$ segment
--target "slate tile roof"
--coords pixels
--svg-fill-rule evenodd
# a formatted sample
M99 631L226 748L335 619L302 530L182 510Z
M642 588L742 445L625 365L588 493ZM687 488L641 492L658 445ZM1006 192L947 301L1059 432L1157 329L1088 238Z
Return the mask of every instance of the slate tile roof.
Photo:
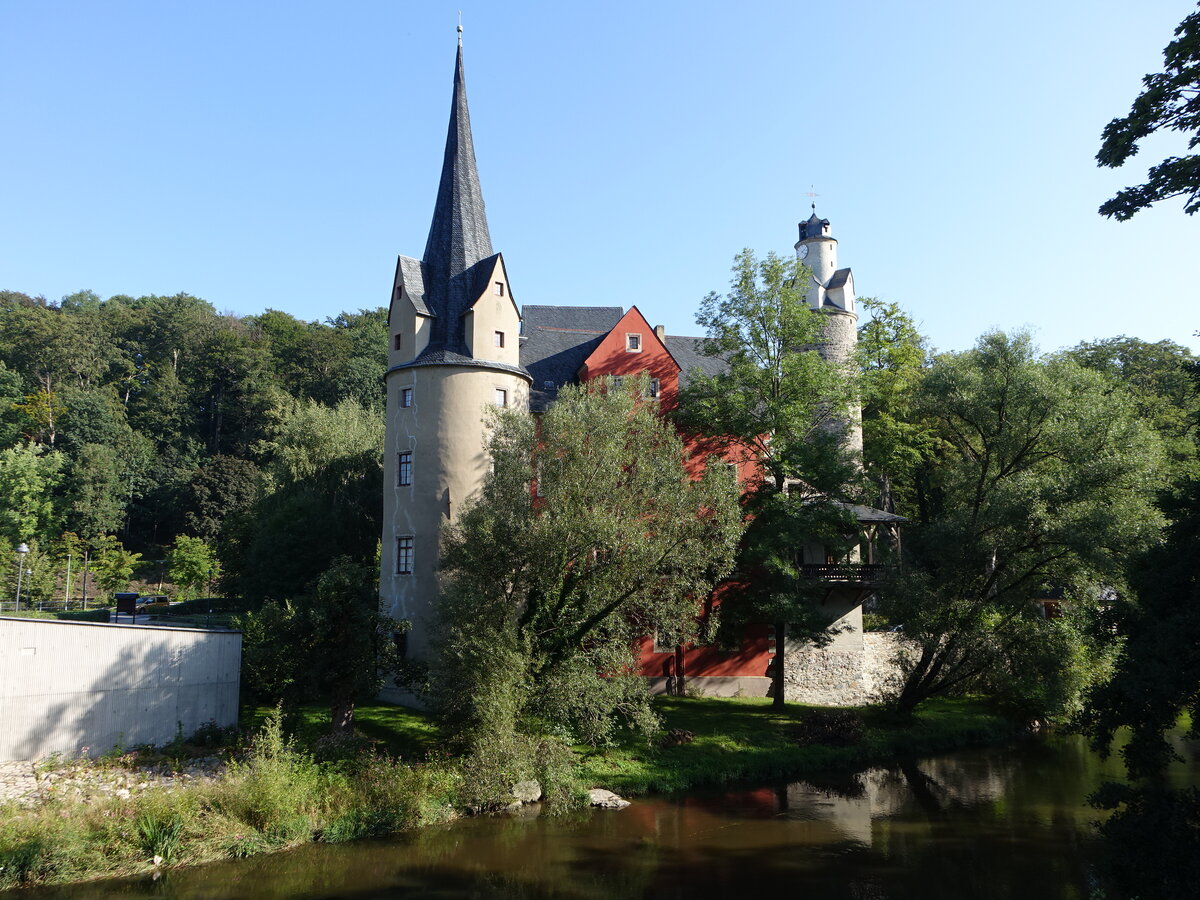
M576 307L527 305L523 309L523 332L520 348L520 363L532 377L530 406L533 411L540 411L556 398L558 390L562 385L575 383L578 370L604 337L618 322L624 313L622 307Z

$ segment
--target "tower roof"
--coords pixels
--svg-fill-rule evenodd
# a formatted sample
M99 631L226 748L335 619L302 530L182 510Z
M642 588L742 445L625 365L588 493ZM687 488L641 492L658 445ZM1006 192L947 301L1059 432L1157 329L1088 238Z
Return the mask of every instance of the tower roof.
M439 281L447 281L493 253L474 151L466 93L461 42L457 51L454 77L453 96L441 176L433 218L423 258L429 274Z
M817 237L828 236L830 223L828 219L823 219L817 216L814 205L813 213L806 222L800 223L799 228L801 241Z

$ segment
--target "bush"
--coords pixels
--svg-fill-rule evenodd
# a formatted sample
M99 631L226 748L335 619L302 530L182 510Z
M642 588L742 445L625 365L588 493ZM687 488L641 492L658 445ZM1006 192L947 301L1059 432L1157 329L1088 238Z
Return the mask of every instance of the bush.
M829 710L814 710L806 714L800 724L795 727L793 734L796 743L802 746L821 745L839 747L849 746L861 742L865 734L865 725L860 715L852 711L833 709Z
M87 610L60 612L54 614L57 619L69 621L94 622L101 622L106 623L110 621L110 609L104 608Z

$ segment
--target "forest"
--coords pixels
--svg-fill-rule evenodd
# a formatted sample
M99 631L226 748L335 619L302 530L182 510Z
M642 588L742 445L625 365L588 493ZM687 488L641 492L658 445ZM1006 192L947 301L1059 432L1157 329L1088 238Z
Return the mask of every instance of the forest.
M219 312L210 302L190 295L101 297L87 290L57 300L0 290L0 592L7 601L16 593L18 545L25 544L22 596L33 603L108 594L134 585L147 593L286 596L308 585L338 554L371 559L377 543L387 330L385 308L344 312L323 322L306 322L274 309L252 317Z

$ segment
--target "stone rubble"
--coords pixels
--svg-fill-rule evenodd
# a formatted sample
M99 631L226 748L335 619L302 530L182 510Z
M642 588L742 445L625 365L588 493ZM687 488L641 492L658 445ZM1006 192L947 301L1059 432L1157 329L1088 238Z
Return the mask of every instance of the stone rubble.
M0 762L0 802L16 801L27 805L56 797L73 796L86 802L111 797L127 799L137 793L152 789L171 789L192 783L216 780L224 772L225 764L218 756L189 760L178 772L167 766L156 766L131 769L99 765L85 760L68 762L60 767L38 772L39 764L31 762Z

